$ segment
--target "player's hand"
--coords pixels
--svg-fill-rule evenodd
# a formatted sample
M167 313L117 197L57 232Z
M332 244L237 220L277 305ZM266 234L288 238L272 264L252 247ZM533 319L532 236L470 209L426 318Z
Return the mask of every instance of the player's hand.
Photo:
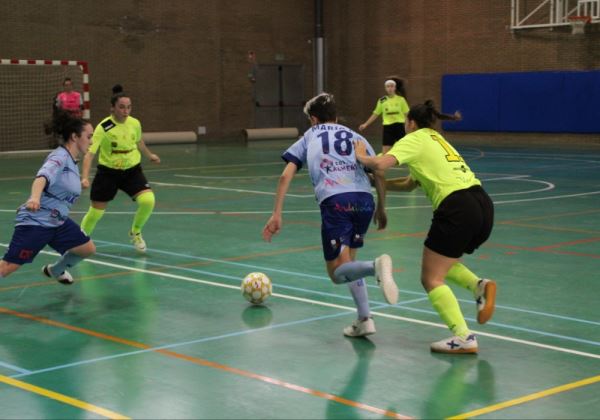
M271 242L273 236L279 233L282 227L282 221L281 216L272 215L268 221L263 229L262 234L263 239L268 242Z
M150 154L149 158L151 162L158 164L161 162L160 157L158 155L154 154Z
M39 210L40 208L40 201L39 199L29 198L26 203L25 206L27 210L35 212Z
M88 178L82 178L81 181L81 187L84 189L86 189L90 187L90 183Z
M462 116L461 112L457 110L458 111L455 111L454 115L455 121L460 121L462 120Z
M387 215L384 209L377 206L374 216L373 220L375 225L377 226L377 230L380 231L385 229L387 225Z
M364 131L367 127L367 125L365 124L361 124L361 126L360 124L358 128L360 132Z
M353 145L354 143L355 155L358 157L366 156L367 154L366 145L363 141L359 140L354 140Z

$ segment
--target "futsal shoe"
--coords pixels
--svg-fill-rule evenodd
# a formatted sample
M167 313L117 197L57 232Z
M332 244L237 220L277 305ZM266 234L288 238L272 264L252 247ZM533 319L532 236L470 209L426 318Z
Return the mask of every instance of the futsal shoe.
M54 276L51 271L51 265L49 264L43 266L42 271L45 276L56 279L59 283L66 285L70 285L74 283L74 280L72 276L69 272L65 270L62 274L58 276Z
M385 300L390 304L396 304L398 301L398 288L393 278L393 273L392 260L390 256L386 254L383 254L375 259L375 275L377 282L383 293Z
M368 318L364 320L357 319L349 326L344 328L343 332L345 336L350 337L363 337L377 333L376 332L375 325L372 318Z
M145 242L141 234L141 233L134 234L134 233L130 231L129 234L130 240L133 244L136 250L140 252L146 252L147 247Z
M495 308L496 288L497 290L496 282L488 279L480 279L478 282L475 298L478 312L477 317L478 324L483 324L490 320L494 312Z
M478 352L478 344L475 334L471 334L465 339L455 336L447 339L432 343L430 347L431 351L436 353L457 354L474 354Z

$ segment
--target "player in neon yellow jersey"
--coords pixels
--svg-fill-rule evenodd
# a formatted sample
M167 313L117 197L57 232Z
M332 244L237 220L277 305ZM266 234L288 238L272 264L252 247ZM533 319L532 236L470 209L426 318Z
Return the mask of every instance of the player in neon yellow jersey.
M109 202L114 199L119 189L128 194L138 205L129 236L136 249L141 252L146 252L146 244L140 232L152 213L155 203L155 197L141 168L141 151L151 162L160 163L160 158L149 150L142 138L142 131L140 121L130 115L131 109L131 98L124 93L121 85L116 85L113 89L113 95L111 99L111 115L100 122L94 131L92 144L84 159L82 170L82 187L87 189L90 185L88 177L91 165L95 155L99 152L99 161L96 174L91 187L91 206L82 221L81 226L86 234L91 235L97 223L102 217Z
M406 92L403 80L397 77L393 76L388 78L384 84L386 95L379 99L373 112L366 122L359 126L359 131L363 131L380 116L382 117L383 127L382 152L386 153L396 141L404 137L406 133L404 124L406 114L409 110L409 106L406 99Z
M476 353L478 349L477 339L470 331L463 316L457 300L452 291L445 283L445 279L469 290L474 294L478 311L477 321L483 324L492 317L495 306L496 282L478 277L458 260L464 253L471 254L489 238L493 227L494 209L492 201L482 187L480 182L456 150L432 127L437 119L455 119L457 117L439 113L430 100L423 104L412 106L407 116L406 127L408 134L384 155L375 157L369 156L359 142L355 142L357 159L364 165L374 170L384 170L396 165L406 164L410 172L409 176L395 181L397 190L411 191L419 185L432 203L434 212L431 226L424 244L422 260L421 281L434 308L455 336L431 344L431 351L447 353Z

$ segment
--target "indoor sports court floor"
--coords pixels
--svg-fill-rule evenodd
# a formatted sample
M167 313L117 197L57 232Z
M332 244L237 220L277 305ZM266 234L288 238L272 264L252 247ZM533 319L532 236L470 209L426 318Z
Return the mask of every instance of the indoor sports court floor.
M56 258L49 250L0 284L0 418L390 418L426 418L460 416L482 418L597 418L600 413L600 148L458 147L496 202L496 225L490 241L465 263L477 273L499 281L498 309L492 321L481 327L474 322L475 306L466 290L455 289L471 327L479 334L480 352L477 356L431 355L428 343L450 335L432 309L419 283L420 253L432 211L422 192L388 194L390 227L384 232L371 231L360 255L369 259L385 252L393 256L401 294L398 306L386 306L376 286L369 288L378 333L368 340L343 338L341 330L354 319L353 303L346 287L333 285L326 277L320 246L319 215L305 170L295 180L287 199L283 232L269 245L259 235L272 207L273 193L282 165L278 157L285 144L279 141L248 145L154 147L164 162L159 166L144 165L157 196L157 207L144 232L150 250L140 257L128 243L127 233L135 207L121 192L93 234L99 253L73 270L78 281L68 288L41 276L40 267ZM4 252L12 234L14 209L27 198L32 178L44 156L1 157L0 252ZM242 276L253 271L263 271L273 279L275 295L262 307L249 306L238 291ZM89 203L85 192L72 217L79 222Z

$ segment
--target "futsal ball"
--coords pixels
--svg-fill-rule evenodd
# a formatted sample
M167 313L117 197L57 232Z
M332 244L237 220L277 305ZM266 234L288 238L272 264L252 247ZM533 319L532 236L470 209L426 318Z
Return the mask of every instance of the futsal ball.
M263 273L258 272L254 272L247 275L243 280L241 286L242 296L252 304L262 304L272 293L272 284L270 279Z

